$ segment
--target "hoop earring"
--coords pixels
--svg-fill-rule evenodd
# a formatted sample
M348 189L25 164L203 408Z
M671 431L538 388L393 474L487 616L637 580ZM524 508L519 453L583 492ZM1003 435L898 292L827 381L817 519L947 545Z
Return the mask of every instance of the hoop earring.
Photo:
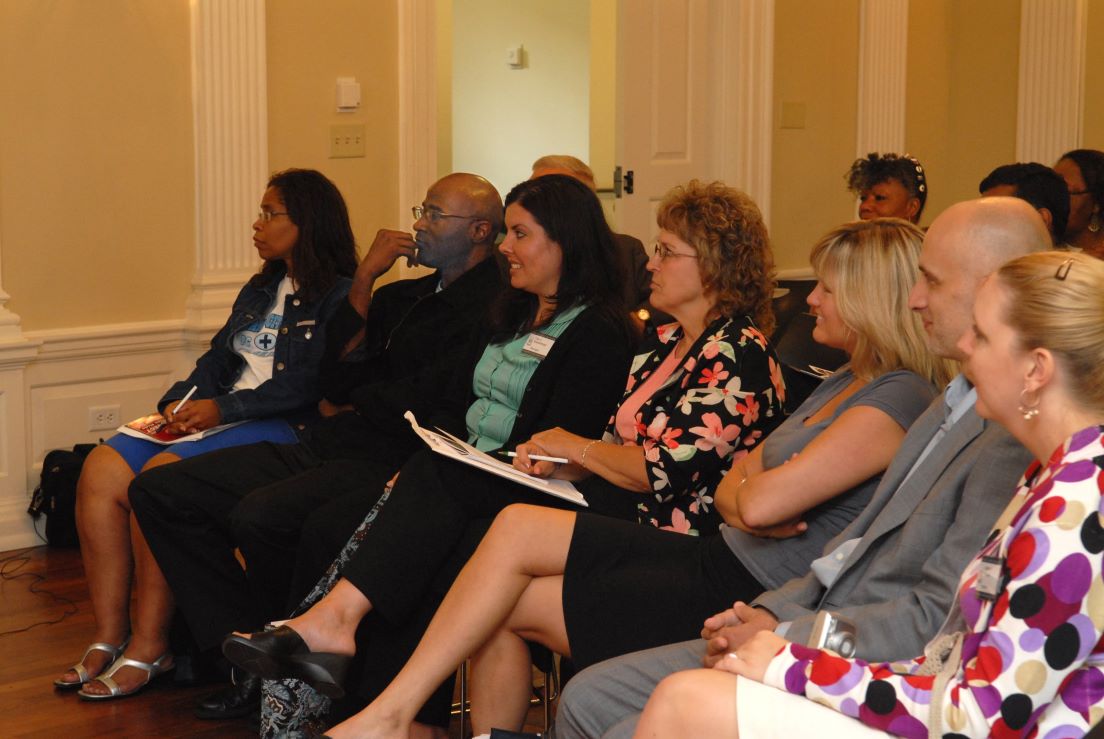
M1099 213L1094 212L1088 225L1088 230L1093 233L1097 233L1101 230L1101 226Z
M1026 386L1021 392L1020 397L1020 403L1018 410L1025 421L1032 421L1039 413L1039 398L1035 397L1034 402L1028 402L1026 397L1027 391Z

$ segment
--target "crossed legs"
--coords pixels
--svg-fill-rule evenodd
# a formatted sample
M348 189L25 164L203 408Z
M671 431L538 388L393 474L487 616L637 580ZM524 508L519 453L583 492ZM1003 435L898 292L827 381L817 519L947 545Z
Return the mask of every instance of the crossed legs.
M477 652L472 686L473 728L480 733L492 726L520 726L528 703L529 655L524 640L535 640L562 654L569 653L561 603L562 579L575 521L575 513L534 506L512 505L502 511L445 598L409 661L382 694L367 708L328 732L335 739L354 736L373 737L407 737L418 709L442 681L468 656ZM326 641L314 642L300 631L312 649L330 651ZM333 639L320 633L318 639Z

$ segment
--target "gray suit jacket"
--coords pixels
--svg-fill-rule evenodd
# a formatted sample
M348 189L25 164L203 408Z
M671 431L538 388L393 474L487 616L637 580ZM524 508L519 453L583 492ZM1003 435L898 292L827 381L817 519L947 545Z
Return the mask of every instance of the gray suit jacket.
M785 638L800 643L807 641L817 610L829 610L852 620L858 628L857 656L869 660L889 660L915 657L936 633L948 612L963 568L980 548L1000 512L1005 508L1032 456L1002 428L977 416L973 407L953 426L910 478L904 479L945 418L945 403L941 394L911 428L865 511L824 548L826 554L848 539L862 537L832 587L826 590L811 572L759 597L753 604L770 610L780 621L793 621Z

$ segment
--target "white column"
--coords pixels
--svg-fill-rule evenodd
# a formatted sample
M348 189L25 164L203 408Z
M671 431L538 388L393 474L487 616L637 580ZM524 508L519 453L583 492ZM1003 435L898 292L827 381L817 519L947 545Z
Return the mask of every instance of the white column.
M10 300L10 295L3 289L2 278L2 244L0 244L0 344L14 341L19 342L23 340L20 320L19 316L6 307L6 303Z
M1081 143L1085 69L1087 0L1021 0L1016 160L1051 164L1064 152L1078 147Z
M25 371L26 366L36 355L41 342L30 342L22 333L19 316L9 310L5 305L10 298L0 285L0 551L30 544L28 519L25 513L28 501L27 476L27 437Z
M856 148L857 156L864 156L871 151L905 153L906 62L907 58L908 0L860 0L857 137Z
M774 0L724 0L717 29L722 34L720 47L724 57L718 65L720 98L722 103L714 144L720 166L719 176L722 180L747 192L761 208L765 222L770 223L770 206L772 151Z
M406 228L412 221L411 206L421 203L428 188L437 178L437 153L436 0L398 0L398 139L398 206L397 223ZM399 268L401 277L411 277L420 272L407 266L401 259Z
M257 256L251 245L251 227L268 173L265 8L264 0L193 0L191 4L196 194L196 270L187 304L186 323L190 334L207 337L224 322L230 305L243 282L257 269Z

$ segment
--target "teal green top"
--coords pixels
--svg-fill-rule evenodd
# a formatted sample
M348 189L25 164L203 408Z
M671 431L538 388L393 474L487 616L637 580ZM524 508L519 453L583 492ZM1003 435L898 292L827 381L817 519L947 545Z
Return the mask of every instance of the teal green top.
M476 399L466 413L466 424L470 443L483 452L501 448L509 438L528 383L542 358L523 351L526 343L534 333L556 339L587 306L577 306L563 312L552 321L533 332L524 334L504 344L488 344L476 366L473 377L473 389Z

